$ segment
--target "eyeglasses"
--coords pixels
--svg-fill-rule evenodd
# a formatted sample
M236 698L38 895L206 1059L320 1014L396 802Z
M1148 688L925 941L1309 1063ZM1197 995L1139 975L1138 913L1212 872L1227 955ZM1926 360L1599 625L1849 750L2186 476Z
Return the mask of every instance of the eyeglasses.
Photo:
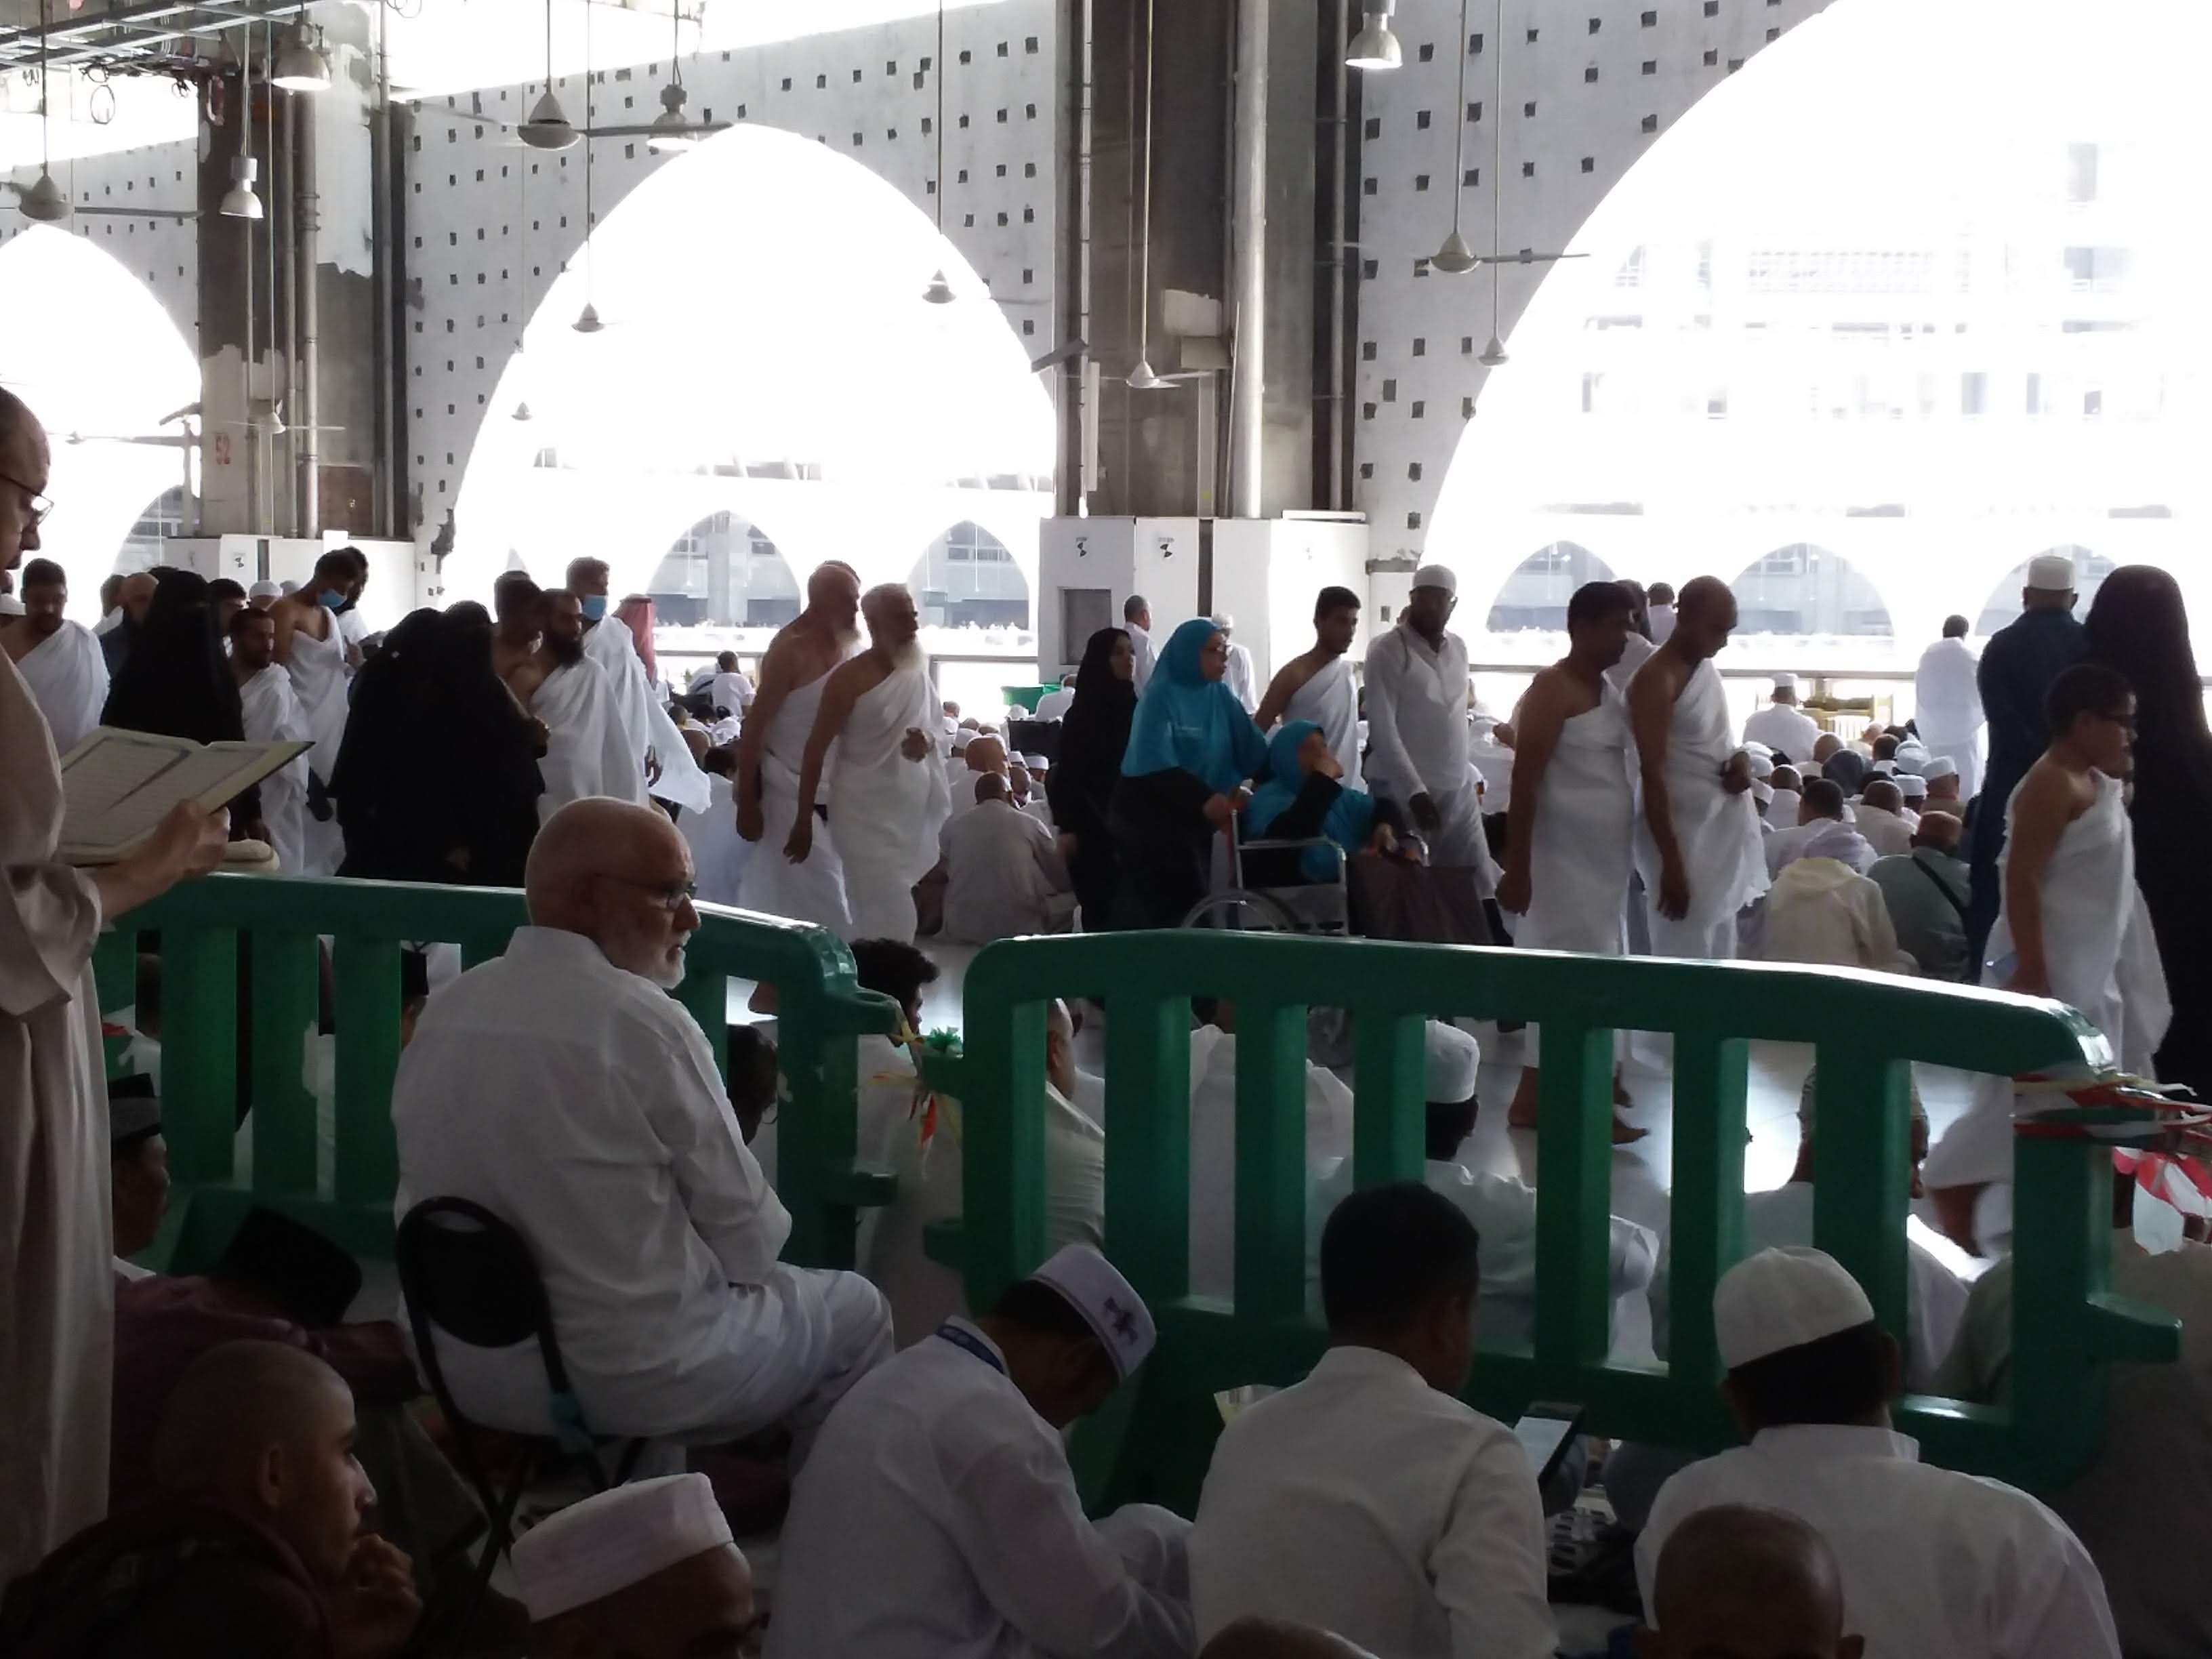
M34 528L44 521L53 511L54 504L51 498L9 475L0 474L0 483L9 484L21 491L27 499L27 508L28 518L27 528Z
M607 872L599 872L621 884L651 893L659 907L672 913L680 910L685 904L696 902L697 889L695 881L684 881L668 884L639 880Z

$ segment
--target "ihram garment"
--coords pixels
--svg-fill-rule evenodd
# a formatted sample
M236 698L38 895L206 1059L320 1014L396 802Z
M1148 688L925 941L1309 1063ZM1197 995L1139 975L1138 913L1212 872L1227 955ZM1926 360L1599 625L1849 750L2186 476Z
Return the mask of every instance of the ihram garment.
M1661 859L1646 823L1638 821L1637 864L1651 901L1650 922L1654 955L1723 959L1735 956L1736 913L1766 889L1768 881L1756 805L1748 791L1730 794L1723 786L1722 774L1735 750L1725 690L1711 659L1698 663L1672 707L1664 763L1674 830L1689 884L1689 909L1679 921L1660 915Z
M740 882L743 908L815 923L852 939L843 863L834 829L817 811L809 858L793 865L783 852L796 816L799 770L828 679L828 672L790 691L769 723L760 754L759 799L764 830ZM835 744L822 769L824 779L834 779Z
M109 688L108 666L97 639L80 624L64 620L58 629L29 651L16 665L49 726L58 753L66 755L99 725Z
M907 732L917 729L927 738L934 726L938 702L925 663L896 668L855 701L836 744L831 818L836 827L854 939L888 938L911 944L917 926L912 887L938 861L938 832L950 811L949 783L933 747L916 761L902 753Z

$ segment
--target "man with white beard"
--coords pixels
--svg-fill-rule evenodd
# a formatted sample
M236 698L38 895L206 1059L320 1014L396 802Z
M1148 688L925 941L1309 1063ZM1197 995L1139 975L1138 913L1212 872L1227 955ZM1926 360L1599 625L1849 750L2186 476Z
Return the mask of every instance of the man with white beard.
M67 595L66 575L58 563L40 557L26 562L21 575L21 615L0 628L0 644L21 672L51 731L58 754L65 756L98 726L110 683L107 665L98 640L88 629L64 617Z
M285 670L274 663L275 623L268 614L248 606L233 614L228 629L231 668L239 683L245 740L255 743L311 740L312 732ZM301 754L264 780L260 787L261 820L282 870L296 874L305 869L308 757Z
M310 775L309 812L304 829L303 872L319 875L335 874L344 853L343 838L333 809L325 803L322 816L316 813L317 783L326 791L341 746L349 711L347 645L335 612L352 592L361 572L351 555L334 550L319 557L305 587L273 603L269 612L275 624L274 661L285 667L315 745L307 756Z
M912 887L937 861L938 832L950 811L949 787L932 732L938 702L917 639L920 620L911 593L896 582L871 588L861 601L871 646L830 672L806 743L797 790L797 810L783 851L793 864L803 864L811 853L815 821L812 810L830 750L837 749L832 804L854 937L913 942L917 921Z
M1942 638L1922 653L1915 673L1915 720L1922 741L1931 754L1952 757L1960 769L1960 797L1970 800L1978 788L1984 713L1977 683L1978 659L1966 640L1970 628L1966 617L1955 615L1945 618Z
M538 803L541 824L570 800L601 795L646 805L644 779L630 752L615 696L599 665L586 653L581 597L562 588L544 593L538 679L526 698L527 711L546 726L547 748L538 764L544 787Z
M810 921L849 935L850 916L837 838L823 822L813 824L809 857L798 863L774 854L787 844L797 815L799 768L831 672L852 653L860 599L860 579L849 566L831 560L814 570L807 583L807 605L799 617L778 632L763 659L756 700L739 738L736 795L738 832L746 842L766 843L771 855L751 859L740 885L744 908Z

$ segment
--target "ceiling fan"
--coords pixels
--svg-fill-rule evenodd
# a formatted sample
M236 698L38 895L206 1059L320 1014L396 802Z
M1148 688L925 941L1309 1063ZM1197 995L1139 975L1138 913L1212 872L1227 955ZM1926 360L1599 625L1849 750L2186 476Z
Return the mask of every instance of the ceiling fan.
M27 216L43 222L58 222L73 215L192 221L201 216L199 210L159 207L139 208L70 204L55 184L49 196L44 187L52 183L51 174L42 170L40 181L28 186L13 179L0 179L0 186L15 192L15 204Z
M1149 234L1154 98L1153 47L1154 0L1146 0L1146 91L1144 108L1144 171L1140 185L1139 276L1139 296L1140 304L1139 350L1136 362L1125 381L1129 388L1138 391L1158 390L1203 378L1216 372L1209 368L1161 375L1152 368L1148 361L1149 291Z

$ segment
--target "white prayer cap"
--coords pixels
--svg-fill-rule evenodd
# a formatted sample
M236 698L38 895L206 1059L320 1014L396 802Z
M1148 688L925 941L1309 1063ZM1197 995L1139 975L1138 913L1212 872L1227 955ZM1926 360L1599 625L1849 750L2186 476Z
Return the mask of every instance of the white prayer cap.
M1922 772L1923 777L1929 780L1937 780L1946 777L1957 778L1960 775L1956 760L1948 755L1932 757L1924 766Z
M1775 692L1787 692L1794 696L1799 690L1798 678L1792 672L1782 672L1772 676L1772 688Z
M612 1595L695 1556L732 1543L731 1531L706 1475L689 1473L629 1483L582 1499L548 1517L514 1542L509 1555L525 1607L533 1620L542 1622Z
M1776 793L1770 784L1754 779L1751 786L1751 792L1756 802L1763 805L1771 805L1775 797Z
M279 583L270 580L260 580L251 585L247 591L249 599L273 599L283 596L284 590Z
M1226 613L1215 613L1209 619L1215 629L1225 633L1233 631L1233 617Z
M1480 1060L1480 1044L1473 1036L1448 1022L1431 1020L1425 1023L1425 1101L1440 1104L1458 1104L1475 1095Z
M1770 752L1760 752L1747 749L1746 755L1751 776L1756 781L1771 778L1776 767Z
M1119 1377L1125 1382L1149 1354L1157 1336L1153 1318L1137 1292L1098 1250L1088 1245L1074 1244L1063 1248L1029 1276L1054 1290L1084 1316L1112 1359Z
M1908 801L1924 799L1929 793L1925 777L1916 772L1899 772L1896 781L1905 799Z
M1771 746L1754 739L1747 739L1741 746L1747 755L1772 757L1774 751Z
M1033 774L1042 774L1048 771L1050 763L1048 757L1041 752L1026 752L1018 757L1025 767Z
M2026 586L2032 590L2049 592L2072 592L2076 586L2073 560L2068 556L2058 554L2045 554L2034 558L2029 562Z
M951 751L955 754L961 753L979 734L972 728L962 727L956 730L950 740Z
M1716 1344L1724 1369L1733 1370L1754 1361L1870 1323L1875 1316L1863 1290L1832 1256L1805 1246L1766 1249L1731 1267L1719 1280L1713 1293Z
M1445 565L1432 563L1420 567L1415 573L1411 586L1415 591L1424 587L1433 587L1456 595L1456 579L1451 569Z

